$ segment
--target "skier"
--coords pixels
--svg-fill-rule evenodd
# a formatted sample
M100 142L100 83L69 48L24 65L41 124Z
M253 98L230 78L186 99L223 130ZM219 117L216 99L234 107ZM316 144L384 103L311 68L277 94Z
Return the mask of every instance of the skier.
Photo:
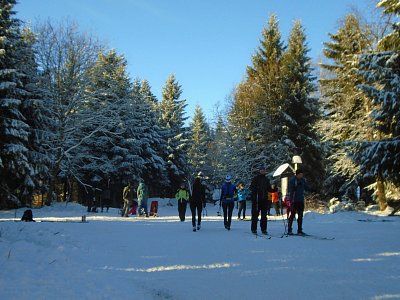
M148 202L148 189L144 182L142 180L139 184L137 191L138 206L138 210L139 216L143 216L148 217L147 200Z
M189 202L190 196L190 195L188 191L185 187L185 183L181 183L180 187L177 192L175 196L176 199L178 203L178 211L180 220L183 222L185 221L185 217L187 205L188 200Z
M292 225L296 212L298 216L297 221L298 225L297 234L302 236L304 233L302 229L302 225L304 208L304 192L308 187L306 182L303 176L303 171L299 168L295 173L296 175L291 178L288 185L288 188L290 200L290 211L288 223L288 235L294 234L292 232Z
M128 217L129 210L132 202L133 196L133 194L131 182L128 182L127 186L123 189L123 208L121 212L121 216L124 217Z
M243 182L239 183L237 188L238 206L238 218L239 220L242 212L243 210L243 220L245 219L246 209L246 202L248 194L248 191L245 187Z
M205 188L201 183L200 177L196 177L193 185L192 196L190 199L190 207L192 214L192 221L193 231L200 230L201 226L201 215L203 207L203 204L205 204ZM197 223L197 229L196 226L196 211L198 216Z
M269 180L266 176L266 169L263 165L259 169L259 174L254 177L252 181L250 186L252 205L252 211L251 230L253 234L257 234L257 229L258 217L261 212L260 227L263 234L267 234L267 216L268 202L267 204L268 196L268 192L272 191Z
M236 189L235 185L231 182L231 177L232 176L228 175L225 178L225 182L221 189L220 202L221 200L223 211L224 222L224 226L228 231L229 229L230 231L232 214L234 206L234 194L236 193Z

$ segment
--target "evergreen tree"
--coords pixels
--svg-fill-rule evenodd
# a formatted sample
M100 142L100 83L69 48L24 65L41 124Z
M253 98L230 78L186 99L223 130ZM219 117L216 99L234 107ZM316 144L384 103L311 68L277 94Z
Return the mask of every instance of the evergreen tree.
M358 150L354 156L356 160L361 166L361 170L365 177L374 177L376 181L377 196L381 211L386 208L385 182L393 183L396 187L400 187L400 176L399 172L400 168L400 110L399 106L400 100L400 31L399 22L393 25L393 31L387 36L382 39L378 44L383 51L365 54L361 55L359 65L361 75L365 78L367 82L359 86L364 93L373 101L373 109L371 115L375 132L373 140L365 140L358 143ZM394 13L398 16L400 13L400 1L382 1L378 4L385 9L385 14Z
M182 92L182 90L174 75L171 75L167 80L162 91L162 100L160 103L161 125L167 130L166 134L167 140L167 157L163 158L167 161L169 178L171 183L169 191L167 191L170 196L177 190L180 184L187 176L187 130L184 126L184 123L187 118L184 115L184 110L186 106L185 101L180 99Z
M33 172L32 176L33 186L27 189L28 192L24 201L29 205L32 199L32 194L42 194L46 192L48 188L48 179L50 174L51 154L48 141L52 139L51 131L53 127L53 122L50 109L46 98L46 94L39 88L40 80L32 46L36 42L33 33L26 27L22 32L23 43L24 47L21 47L22 56L23 58L20 62L21 70L25 75L22 80L27 92L25 101L22 102L21 111L25 118L30 128L28 142L28 155L29 161L33 168Z
M247 78L238 86L234 95L234 100L229 115L229 121L231 133L231 137L234 141L233 145L237 143L237 147L231 150L233 157L237 157L241 161L235 161L237 166L235 171L240 173L242 177L248 178L254 169L261 163L267 163L271 169L280 162L275 155L271 155L271 151L275 151L276 147L276 141L279 141L282 135L282 129L279 125L282 119L283 94L282 58L285 49L281 40L281 36L278 26L278 21L275 15L271 15L267 27L263 29L260 45L258 49L252 58L252 66L247 67ZM246 165L245 169L242 165Z
M210 130L202 110L200 106L196 105L193 120L190 126L190 140L188 154L188 160L190 165L192 169L191 173L195 175L202 171L204 176L209 177L210 173L209 165L207 164L208 156L208 152L210 140Z
M32 178L34 173L34 169L29 160L29 151L28 142L30 129L22 112L22 106L27 97L28 92L23 84L27 82L26 75L21 69L23 60L23 50L26 46L21 36L19 21L12 16L16 13L13 10L16 0L2 0L0 3L0 207L10 207L11 204L20 205L20 201L25 194L28 188L32 189L34 185Z
M157 101L156 97L152 94L150 86L146 80L141 81L137 80L134 82L132 95L134 100L136 113L137 125L133 128L135 133L134 135L136 139L141 141L141 147L140 156L144 161L141 177L150 188L152 193L160 194L163 190L169 186L169 182L168 175L166 171L167 164L163 157L165 156L167 147L166 141L163 135L164 132L159 123L158 112L156 109Z
M322 149L318 137L314 132L313 127L318 119L318 104L317 99L310 97L315 90L314 82L315 78L312 74L310 59L307 55L309 50L306 43L306 35L301 24L298 20L294 25L290 34L287 51L284 53L282 68L285 78L284 82L285 102L283 106L284 114L282 121L279 125L283 127L283 137L288 139L295 145L295 149L289 147L289 157L297 154L301 155L307 175L308 180L316 187L320 186L324 169L322 163Z
M367 50L370 44L369 29L361 26L357 17L353 15L347 15L343 25L336 34L330 34L331 41L325 44L324 55L331 63L325 63L320 66L329 71L331 76L320 80L322 96L324 104L323 117L317 126L324 137L325 143L328 149L327 172L328 176L324 183L328 193L337 196L343 194L357 182L359 174L359 168L348 156L355 150L347 142L371 137L371 132L368 128L370 120L364 117L370 112L370 105L364 94L357 89L357 85L363 82L357 70L357 56Z
M77 170L83 174L86 182L91 185L98 185L100 180L116 182L124 182L128 180L139 180L144 162L140 156L141 140L135 138L135 126L138 130L142 129L138 126L140 116L136 115L136 104L131 96L131 84L126 73L127 62L123 56L117 54L115 50L111 50L106 53L99 53L97 61L93 67L88 70L88 76L89 80L86 87L84 101L80 110L84 120L90 120L82 129L83 142L81 147L76 149L74 156Z

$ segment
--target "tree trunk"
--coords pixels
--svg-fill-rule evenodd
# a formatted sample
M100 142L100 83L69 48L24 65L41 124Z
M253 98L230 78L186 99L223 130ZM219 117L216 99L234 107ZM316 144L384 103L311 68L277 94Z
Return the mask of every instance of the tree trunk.
M377 185L377 194L380 211L384 211L387 207L387 203L385 195L385 189L383 180L381 176L382 175L378 175L376 179Z

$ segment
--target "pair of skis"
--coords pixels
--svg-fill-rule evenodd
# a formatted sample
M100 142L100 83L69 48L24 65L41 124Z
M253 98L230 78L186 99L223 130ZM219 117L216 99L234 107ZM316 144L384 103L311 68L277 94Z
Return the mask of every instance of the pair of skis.
M295 234L289 235L290 234L274 235L265 234L251 233L257 238L269 239L274 238L281 238L294 236L308 238L318 240L333 240L336 238L332 237L327 237L315 235L305 234L299 235Z

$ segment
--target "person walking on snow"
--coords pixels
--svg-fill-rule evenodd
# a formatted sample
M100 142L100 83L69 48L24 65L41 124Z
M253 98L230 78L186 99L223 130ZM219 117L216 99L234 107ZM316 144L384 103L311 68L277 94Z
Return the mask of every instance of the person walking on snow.
M142 182L144 181L140 182L137 190L138 206L138 212L140 216L143 216L148 217L148 211L147 207L148 197L148 189L144 182Z
M230 230L232 214L234 206L234 194L236 193L236 189L235 185L231 182L231 176L227 175L225 179L225 182L221 189L221 191L220 200L222 204L224 221L224 225L227 230Z
M121 212L121 216L124 217L128 217L129 210L132 202L133 200L133 194L131 182L128 182L127 186L123 189L123 208Z
M272 191L271 186L269 180L266 176L266 168L262 165L259 170L259 174L255 176L252 180L250 187L251 195L252 206L252 210L251 229L252 233L257 234L258 217L261 213L260 226L261 230L263 234L267 234L267 223L268 197L268 193Z
M244 188L244 183L240 182L237 188L238 206L238 218L239 220L243 210L243 220L245 219L246 209L246 203L248 192L248 190Z
M196 177L193 185L192 196L190 199L190 207L192 215L192 221L193 231L200 230L201 226L201 217L203 206L205 202L205 188L201 183L200 177ZM196 211L197 213L197 228L196 225Z
M290 179L288 186L289 195L290 203L290 211L288 223L288 235L294 234L292 232L292 225L296 212L298 216L297 221L298 226L297 230L297 234L302 235L304 234L302 226L303 221L304 203L304 192L308 187L306 182L303 176L303 172L301 169L297 169L295 174L297 174Z
M189 202L190 196L190 195L188 191L185 187L185 183L181 183L180 187L177 192L175 196L176 199L178 203L178 211L180 220L183 222L185 221L185 217L187 205L188 200Z

